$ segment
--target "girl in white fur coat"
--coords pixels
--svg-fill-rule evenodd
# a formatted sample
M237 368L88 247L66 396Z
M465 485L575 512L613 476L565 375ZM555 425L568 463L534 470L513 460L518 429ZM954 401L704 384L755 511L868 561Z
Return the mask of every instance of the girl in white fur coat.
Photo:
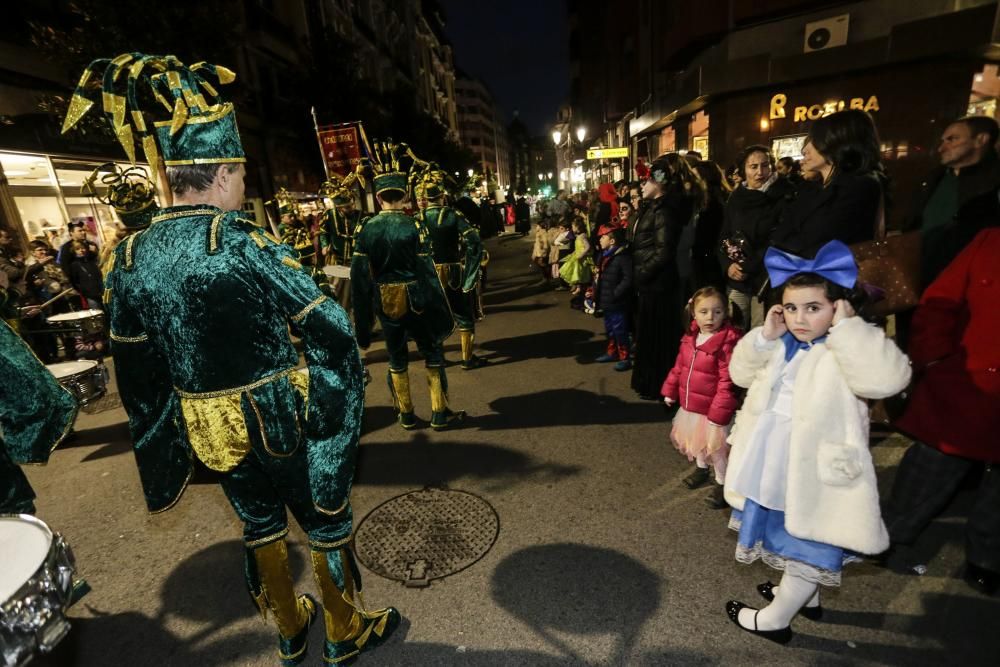
M857 269L849 248L836 240L823 247L814 260L805 260L770 248L764 261L773 285L781 291L779 303L769 310L764 325L753 330L737 344L729 367L733 382L750 389L728 440L732 447L725 484L725 498L734 508L730 526L739 531L736 559L747 564L759 559L784 572L779 587L767 581L756 589L770 604L758 610L733 599L727 605L727 615L741 628L783 644L791 639L790 621L799 612L812 620L821 617L818 585L839 586L842 565L858 554L877 554L888 548L887 532L881 517L874 466L869 451L869 413L865 399L886 398L904 389L910 378L909 360L881 330L857 317L851 301L862 294L856 287Z

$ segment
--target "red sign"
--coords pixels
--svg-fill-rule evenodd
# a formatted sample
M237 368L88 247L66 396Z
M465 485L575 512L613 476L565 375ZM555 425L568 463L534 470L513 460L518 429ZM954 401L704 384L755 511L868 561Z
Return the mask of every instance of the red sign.
M359 123L347 123L338 125L317 128L318 137L328 175L337 174L341 176L345 176L354 171L360 161L367 153L364 145L366 139Z

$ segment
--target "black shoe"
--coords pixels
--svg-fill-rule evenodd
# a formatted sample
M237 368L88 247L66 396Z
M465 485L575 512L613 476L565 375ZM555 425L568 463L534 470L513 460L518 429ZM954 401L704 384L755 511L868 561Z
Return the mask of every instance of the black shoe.
M706 498L706 503L713 509L724 509L728 507L728 504L724 496L724 489L723 485L716 483L713 488L712 492Z
M803 606L798 613L811 621L818 621L822 619L823 611L821 605L814 607ZM757 590L761 597L770 602L774 599L773 589L775 585L770 580L757 586Z
M963 574L963 578L970 586L978 591L987 595L993 595L1000 586L1000 573L982 568L971 563L967 563L966 568Z
M491 363L486 359L481 358L473 354L468 361L462 361L461 366L462 370L474 370L488 365Z
M791 628L787 627L776 630L764 631L756 629L756 620L759 610L754 609L754 629L744 627L739 621L739 613L742 609L747 608L752 609L743 603L735 600L729 600L726 605L726 611L731 621L741 629L750 633L780 644L787 644L791 639L793 635Z
M432 412L432 415L430 424L433 429L438 431L447 429L452 426L461 423L466 418L467 414L464 410L456 411L447 409L442 412Z
M709 470L706 468L695 467L695 469L687 476L683 480L684 485L689 489L695 489L699 488L709 481Z

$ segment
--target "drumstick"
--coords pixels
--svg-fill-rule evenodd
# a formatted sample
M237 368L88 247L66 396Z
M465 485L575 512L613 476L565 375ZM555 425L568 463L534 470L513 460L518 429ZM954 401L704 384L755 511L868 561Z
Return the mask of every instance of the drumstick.
M75 289L71 288L62 292L56 296L40 305L21 306L20 309L25 310L30 310L35 309L42 310L67 295L75 292Z

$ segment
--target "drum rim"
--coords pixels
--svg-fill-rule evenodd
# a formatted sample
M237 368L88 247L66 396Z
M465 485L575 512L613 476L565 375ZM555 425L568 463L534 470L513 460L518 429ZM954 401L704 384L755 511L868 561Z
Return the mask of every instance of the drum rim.
M46 369L57 379L70 378L83 373L93 372L99 365L96 360L79 359L75 360L59 362L52 364L45 365ZM74 372L62 376L56 375L52 368L56 367L72 365L70 364L84 364L83 368Z
M74 311L47 316L45 320L49 321L64 322L90 319L102 316L104 315L104 311L97 309L85 309L87 310Z

